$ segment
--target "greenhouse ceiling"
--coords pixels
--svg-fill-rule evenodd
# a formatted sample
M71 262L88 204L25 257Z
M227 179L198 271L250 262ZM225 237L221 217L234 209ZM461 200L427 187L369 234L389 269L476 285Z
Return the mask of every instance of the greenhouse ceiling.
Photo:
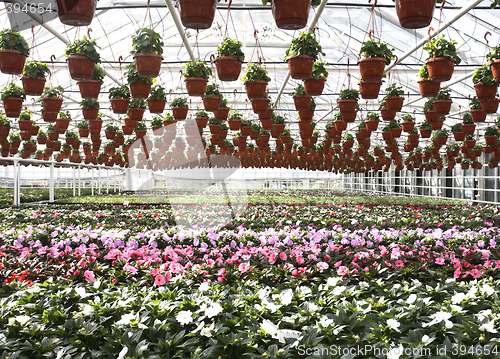
M64 25L51 13L41 15L46 22L42 25L26 15L9 18L6 9L2 10L3 28L18 27L32 49L30 57L48 63L53 72L47 84L64 86L64 99L63 109L71 112L74 119L81 119L80 96L76 81L71 80L65 60L66 44L88 35L97 41L107 76L99 98L101 110L112 121L120 121L119 115L111 113L107 92L109 88L126 82L123 76L126 65L131 62L132 35L140 28L151 27L162 35L164 46L162 72L156 80L171 92L168 100L186 92L181 73L183 65L191 58L166 3L160 0L150 2L99 0L93 21L89 27L73 27ZM328 63L329 76L323 94L316 99L315 119L320 130L332 116L340 91L350 86L357 89L360 75L356 63L362 43L370 37L369 31L373 30L374 37L388 44L400 60L395 66L393 62L381 90L378 100L360 100L361 117L371 110L377 110L386 86L398 82L405 90L404 112L416 113L417 120L423 119L422 107L426 100L419 94L417 73L428 55L418 44L429 38L429 28L414 30L402 28L399 24L393 2L385 0L374 5L364 1L328 2L320 14L320 8L312 8L305 32L318 15L320 15L314 30L325 54L321 59ZM245 63L262 61L272 80L267 86L272 102L282 93L276 105L276 111L287 114L287 120L292 131L296 130L297 115L293 103L292 92L300 82L288 78L288 68L284 58L286 50L300 31L282 30L276 27L269 5L265 6L258 0L248 1L235 0L231 3L219 2L212 28L204 30L183 29L195 57L208 62L226 35L242 42L245 55ZM441 10L437 6L430 28L456 42L463 62L456 67L452 79L441 86L451 88L453 101L452 109L444 125L449 127L469 106L469 98L475 94L471 75L484 61L490 46L497 46L500 41L498 23L500 12L490 8L489 1L477 2L455 1L446 3ZM231 108L241 110L247 118L257 121L241 81L221 82L217 80ZM200 97L190 97L190 109L204 108ZM445 24L459 15L468 5L478 3L444 30ZM26 102L33 113L40 113L39 104L33 98ZM5 84L20 78L2 74L1 81ZM496 119L490 114L486 122ZM356 128L351 123L347 130Z

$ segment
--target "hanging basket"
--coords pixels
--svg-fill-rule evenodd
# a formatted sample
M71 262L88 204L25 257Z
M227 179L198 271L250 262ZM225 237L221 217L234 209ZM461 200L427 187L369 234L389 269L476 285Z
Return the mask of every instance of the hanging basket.
M22 110L23 99L17 98L4 98L3 101L4 108L5 114L7 117L18 118Z
M356 108L357 102L358 101L349 99L345 99L343 100L338 100L337 103L340 111L342 115L346 115L356 113Z
M206 117L196 117L195 120L198 128L202 128L202 129L206 127L208 123L208 118Z
M392 96L394 97L390 97L386 98L386 105L388 110L392 112L397 112L401 111L402 107L404 103L404 97L398 96Z
M32 124L33 126L33 121L31 120L18 120L19 127L20 131L29 132L31 132ZM31 133L29 134L30 136L28 137L31 137Z
M0 50L0 72L7 74L13 74L18 75L22 73L27 56L23 55L20 51L16 50L6 49L2 49L4 50Z
M467 135L473 135L475 130L476 126L475 124L462 124L462 129L464 134ZM472 115L472 112L471 113Z
M247 94L248 99L263 98L264 98L266 90L267 85L267 81L249 81L245 82L245 90Z
M82 108L82 113L85 120L96 120L98 115L99 109L100 108Z
M296 95L294 96L293 97L294 103L296 110L305 110L309 109L310 103L311 103L311 99L312 97L308 95Z
M229 108L218 107L220 108L215 112L214 113L214 117L219 121L226 121L230 110Z
M452 100L434 100L433 103L434 111L439 115L445 115L449 114L451 108L452 102Z
M326 80L325 78L314 79L310 78L312 79L308 79L304 80L304 88L307 95L312 96L320 96L323 92Z
M216 0L179 0L179 11L181 19L182 24L187 28L196 29L206 29L211 27L215 14L217 2Z
M291 77L294 79L310 79L313 68L314 63L314 59L312 56L304 55L295 56L291 57L287 60Z
M221 99L217 96L213 96L207 97L204 96L203 99L203 103L205 110L210 112L214 112L218 111Z
M207 86L208 80L204 78L189 77L184 79L185 83L187 92L188 92L189 96L203 96L205 92Z
M408 133L413 131L415 124L415 123L416 122L412 121L401 122L402 129L403 131Z
M97 99L99 95L101 88L101 82L97 80L82 80L78 82L79 90L82 98L84 99L89 98L93 99Z
M395 116L396 116L396 112L391 111L387 108L382 108L381 111L381 116L384 121L390 121L394 120Z
M115 99L110 99L110 101L113 113L118 114L123 114L127 113L128 110L128 106L131 100L127 99L113 98Z
M78 1L70 0L57 0L57 5L59 17L60 20L63 24L71 26L87 26L91 24L97 4L97 0L82 0Z
M497 84L491 85L485 85L482 83L478 83L474 85L476 95L479 101L491 100L495 99L495 98L497 94L498 86Z
M166 105L166 100L158 99L157 100L153 100L148 98L147 100L149 112L152 113L156 113L158 114L163 113Z
M59 113L59 110L60 112L62 106L63 100L62 98L44 98L42 99L43 103L43 108L48 112L52 112Z
M44 87L46 80L44 77L36 78L32 78L27 76L23 76L21 79L23 88L25 95L34 96L40 96L43 92Z
M242 61L235 57L217 57L215 60L216 69L219 80L224 81L236 81L240 74L242 65Z
M267 98L263 98L259 99L252 99L251 102L254 113L258 114L262 113L266 113L267 111L270 100Z
M364 82L374 81L381 81L382 77L383 77L384 71L386 64L386 60L382 57L373 57L367 58L359 59L357 63L360 71L360 75Z
M453 74L455 64L456 60L454 58L444 57L437 57L425 61L428 68L429 76L430 80L436 82L442 82L450 80Z
M70 73L71 78L78 81L83 80L90 80L94 72L95 66L95 62L91 59L85 56L75 55L71 55L73 56L68 56L67 61Z
M483 111L485 114L489 114L496 113L497 110L499 105L499 99L494 99L492 100L480 101L482 113Z
M363 99L377 99L380 91L380 89L382 82L380 81L376 82L360 81L359 84L359 88L360 94Z
M315 110L306 109L308 110L300 110L299 112L299 116L300 120L305 121L311 122L314 115Z
M79 131L79 136L82 137L88 137L90 133L90 130L88 129L81 129L77 130Z
M272 0L271 3L272 13L278 28L288 30L296 30L304 28L307 24L311 4L311 0L301 0L297 1L293 0Z
M476 109L478 110L472 110L470 111L472 118L475 124L476 123L481 122L485 122L486 118L486 113L482 110Z
M144 114L145 110L144 109L136 108L129 108L128 111L128 115L131 120L140 121L142 121Z
M396 12L400 23L403 28L415 29L427 27L431 23L436 4L436 0L396 0L395 2Z
M152 53L138 53L133 56L135 63L137 72L140 77L153 78L157 77L159 75L163 58L161 55Z
M420 92L422 97L432 97L436 96L440 89L440 82L436 82L426 79L422 79L418 81L419 89Z
M186 119L188 111L189 110L188 107L171 107L173 116L177 121L184 120Z
M496 60L491 63L491 67L493 75L495 82L500 83L500 60Z
M58 116L58 112L52 112L46 111L43 107L41 110L42 113L42 117L45 122L54 122L56 121Z
M149 95L152 85L145 82L141 80L139 80L135 82L130 84L129 83L131 96L134 98L146 99L150 96Z

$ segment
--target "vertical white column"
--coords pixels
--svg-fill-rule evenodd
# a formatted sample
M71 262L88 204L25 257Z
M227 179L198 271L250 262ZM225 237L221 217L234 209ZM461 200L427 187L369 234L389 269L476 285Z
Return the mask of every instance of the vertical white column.
M110 181L109 172L109 168L107 168L106 171L106 178L107 176L106 180L107 186L106 193L109 194Z
M73 167L73 179L72 183L73 193L73 197L77 196L76 195L76 169L77 168Z
M81 168L82 167L78 166L78 196L82 195L81 194Z
M15 206L19 205L20 200L19 195L19 174L18 161L14 159L13 166L14 173L13 186L13 195L14 195L13 199L13 203Z
M94 194L94 167L92 167L91 182L91 193L93 197Z
M98 193L100 196L101 192L101 169L99 166L98 171Z
M54 163L52 163L50 164L49 177L49 200L50 202L54 202Z

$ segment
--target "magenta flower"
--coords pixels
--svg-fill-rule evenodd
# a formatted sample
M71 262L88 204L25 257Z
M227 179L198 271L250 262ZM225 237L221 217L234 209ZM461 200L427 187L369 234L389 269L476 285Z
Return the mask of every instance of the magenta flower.
M348 269L346 266L339 266L337 270L337 274L341 276L345 275L346 273L347 275Z
M154 284L158 286L164 285L167 281L165 277L166 276L164 276L160 274L155 277L155 281Z
M92 282L95 278L95 276L93 272L88 270L86 270L84 274L84 277L87 282Z
M128 263L126 263L123 268L123 270L129 271L130 272L134 274L135 274L139 271L138 270L137 268L132 266Z
M319 262L317 265L320 270L321 271L325 270L329 268L329 265L327 263L323 262Z
M243 273L249 270L250 268L249 264L247 263L242 263L238 266L238 270L242 273Z

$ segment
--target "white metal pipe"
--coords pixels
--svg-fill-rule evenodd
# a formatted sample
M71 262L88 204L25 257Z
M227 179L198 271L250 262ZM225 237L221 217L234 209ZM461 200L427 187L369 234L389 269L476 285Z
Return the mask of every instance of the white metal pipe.
M14 166L13 171L14 169L13 192L14 197L13 199L13 203L15 206L19 205L19 172L18 161L16 160L14 160Z
M182 39L188 53L192 61L196 60L193 52L188 41L181 21L177 11L172 1L173 0L165 0L165 1L174 21L175 24Z
M49 187L49 200L50 202L54 202L54 163L52 163L50 164Z
M326 5L328 1L329 0L322 0L310 25L309 26L308 32L313 32ZM278 94L273 108L276 108L280 98L283 93L288 82L290 78L290 71L288 70L285 78L281 88ZM172 1L170 0L165 0L168 1Z
M438 34L438 30L441 32L450 26L476 6L480 4L484 0L474 0L467 5L463 7L448 21L440 26L439 29L433 31L430 35L425 37L418 42L413 48L407 51L402 55L398 57L398 61L393 63L386 67L385 71L389 71L396 65L400 63L414 52L425 44L430 41L430 39L434 37Z

